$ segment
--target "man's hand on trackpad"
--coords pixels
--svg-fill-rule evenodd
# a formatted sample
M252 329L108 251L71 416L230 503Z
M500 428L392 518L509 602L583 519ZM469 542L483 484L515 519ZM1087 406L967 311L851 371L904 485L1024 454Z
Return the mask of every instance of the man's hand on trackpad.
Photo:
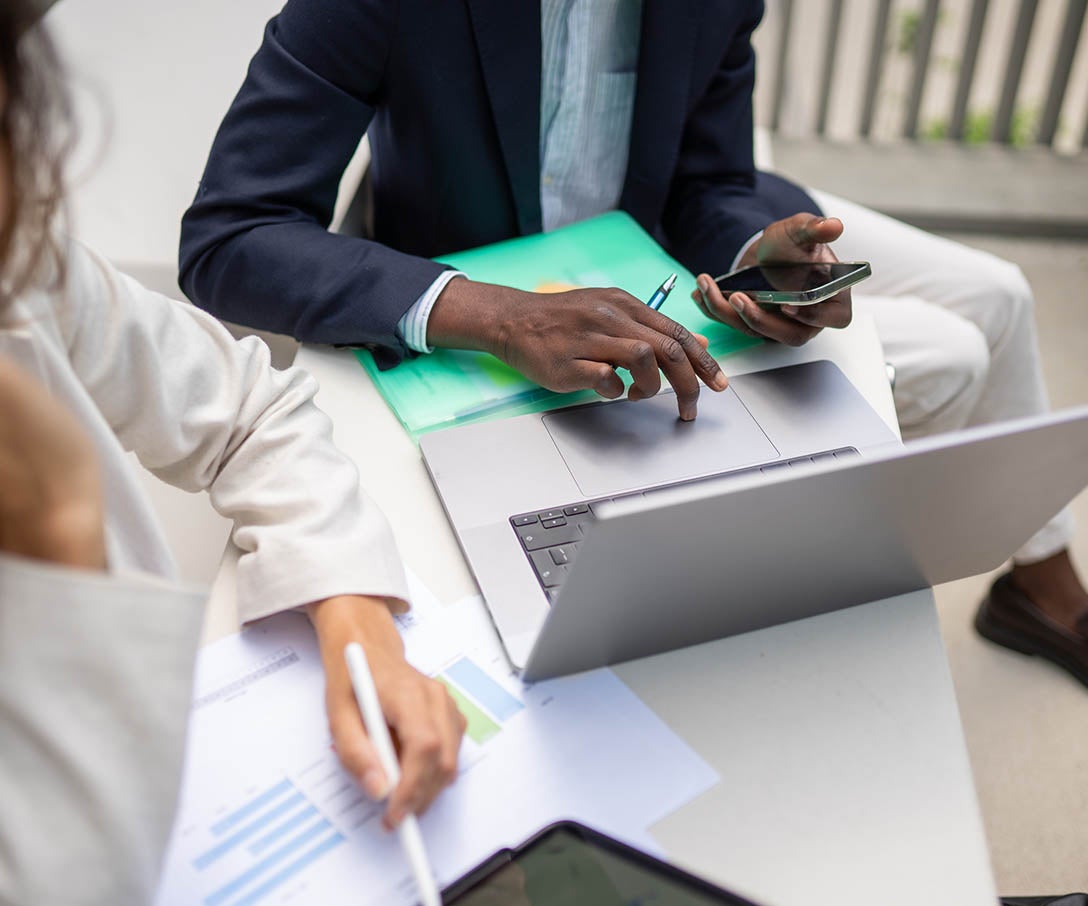
M534 293L457 278L447 285L431 310L428 325L428 343L435 346L483 350L493 354L535 382L558 393L590 388L610 400L623 396L624 385L615 368L629 369L634 381L627 398L637 401L654 395L660 390L662 371L675 391L681 420L695 419L701 381L715 391L724 390L729 381L708 351L706 338L699 336L620 289L577 289L555 293Z

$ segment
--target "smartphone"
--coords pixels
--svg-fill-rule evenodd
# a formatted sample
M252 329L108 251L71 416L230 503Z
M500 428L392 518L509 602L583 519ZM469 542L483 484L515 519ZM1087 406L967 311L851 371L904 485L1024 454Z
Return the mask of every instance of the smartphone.
M769 264L746 267L716 278L715 281L725 297L734 292L742 292L758 303L809 305L825 300L871 275L869 262L802 262L804 263Z
M500 851L444 890L441 897L444 906L628 906L637 902L665 906L747 906L753 904L710 883L576 822L564 821L545 828L520 847Z

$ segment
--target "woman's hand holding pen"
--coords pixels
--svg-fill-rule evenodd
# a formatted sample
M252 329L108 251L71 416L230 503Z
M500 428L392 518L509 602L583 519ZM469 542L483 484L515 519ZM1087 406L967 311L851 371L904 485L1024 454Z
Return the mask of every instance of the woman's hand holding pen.
M447 285L433 307L428 322L428 342L434 346L482 350L495 355L538 384L560 393L590 388L610 400L623 395L624 385L614 368L626 368L635 379L627 398L642 400L660 391L662 370L675 391L681 419L695 419L701 381L717 392L729 384L719 365L706 350L706 340L620 289L577 289L560 293L534 293L456 278Z
M392 830L410 813L422 813L456 776L459 750L466 723L444 685L418 672L404 658L403 644L391 615L401 602L366 596L341 596L310 604L307 608L318 637L326 676L326 709L335 748L342 763L372 799L387 798L383 824ZM401 782L390 791L376 753L366 734L343 655L348 642L358 642L365 650L385 717L399 751Z

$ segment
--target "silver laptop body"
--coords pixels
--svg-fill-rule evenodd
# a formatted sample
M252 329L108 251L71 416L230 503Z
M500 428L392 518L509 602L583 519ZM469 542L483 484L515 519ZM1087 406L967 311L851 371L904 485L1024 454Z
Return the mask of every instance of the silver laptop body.
M529 681L596 667L887 597L995 568L1088 482L1088 409L952 434L903 447L836 367L820 362L736 377L731 390L777 454L760 465L743 457L768 455L757 437L733 445L728 438L751 427L729 400L715 410L710 393L701 396L699 421L710 414L699 444L725 446L719 475L688 474L704 461L682 455L671 479L639 485L646 475L669 475L666 465L645 465L643 456L666 458L678 432L691 430L677 422L671 394L636 403L606 403L438 432L422 439L424 457L511 660ZM517 517L577 508L586 499L592 510L560 587L548 590L523 543L526 534L551 532L540 523L516 526ZM612 469L616 463L635 466L636 475Z
M533 526L512 526L512 518L556 510L569 524L581 519L561 513L572 506L752 469L790 468L784 464L810 456L855 450L863 452L898 443L896 436L834 364L820 361L733 377L730 388L718 395L707 390L700 395L698 419L684 424L677 418L675 397L670 391L640 402L605 402L444 430L423 436L420 444L422 455L513 665L524 668L532 645L559 589L547 587L523 538L532 536ZM548 526L539 519L530 547L581 537L571 524ZM574 569L570 563L559 574L565 579Z

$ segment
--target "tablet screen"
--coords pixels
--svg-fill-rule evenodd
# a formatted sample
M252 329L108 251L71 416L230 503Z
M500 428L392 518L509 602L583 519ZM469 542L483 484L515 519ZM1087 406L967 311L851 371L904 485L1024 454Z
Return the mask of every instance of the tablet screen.
M445 901L450 906L618 906L718 906L725 904L744 906L745 902L629 848L592 833L581 833L578 829L560 826L533 841L501 866L493 870L461 895Z

